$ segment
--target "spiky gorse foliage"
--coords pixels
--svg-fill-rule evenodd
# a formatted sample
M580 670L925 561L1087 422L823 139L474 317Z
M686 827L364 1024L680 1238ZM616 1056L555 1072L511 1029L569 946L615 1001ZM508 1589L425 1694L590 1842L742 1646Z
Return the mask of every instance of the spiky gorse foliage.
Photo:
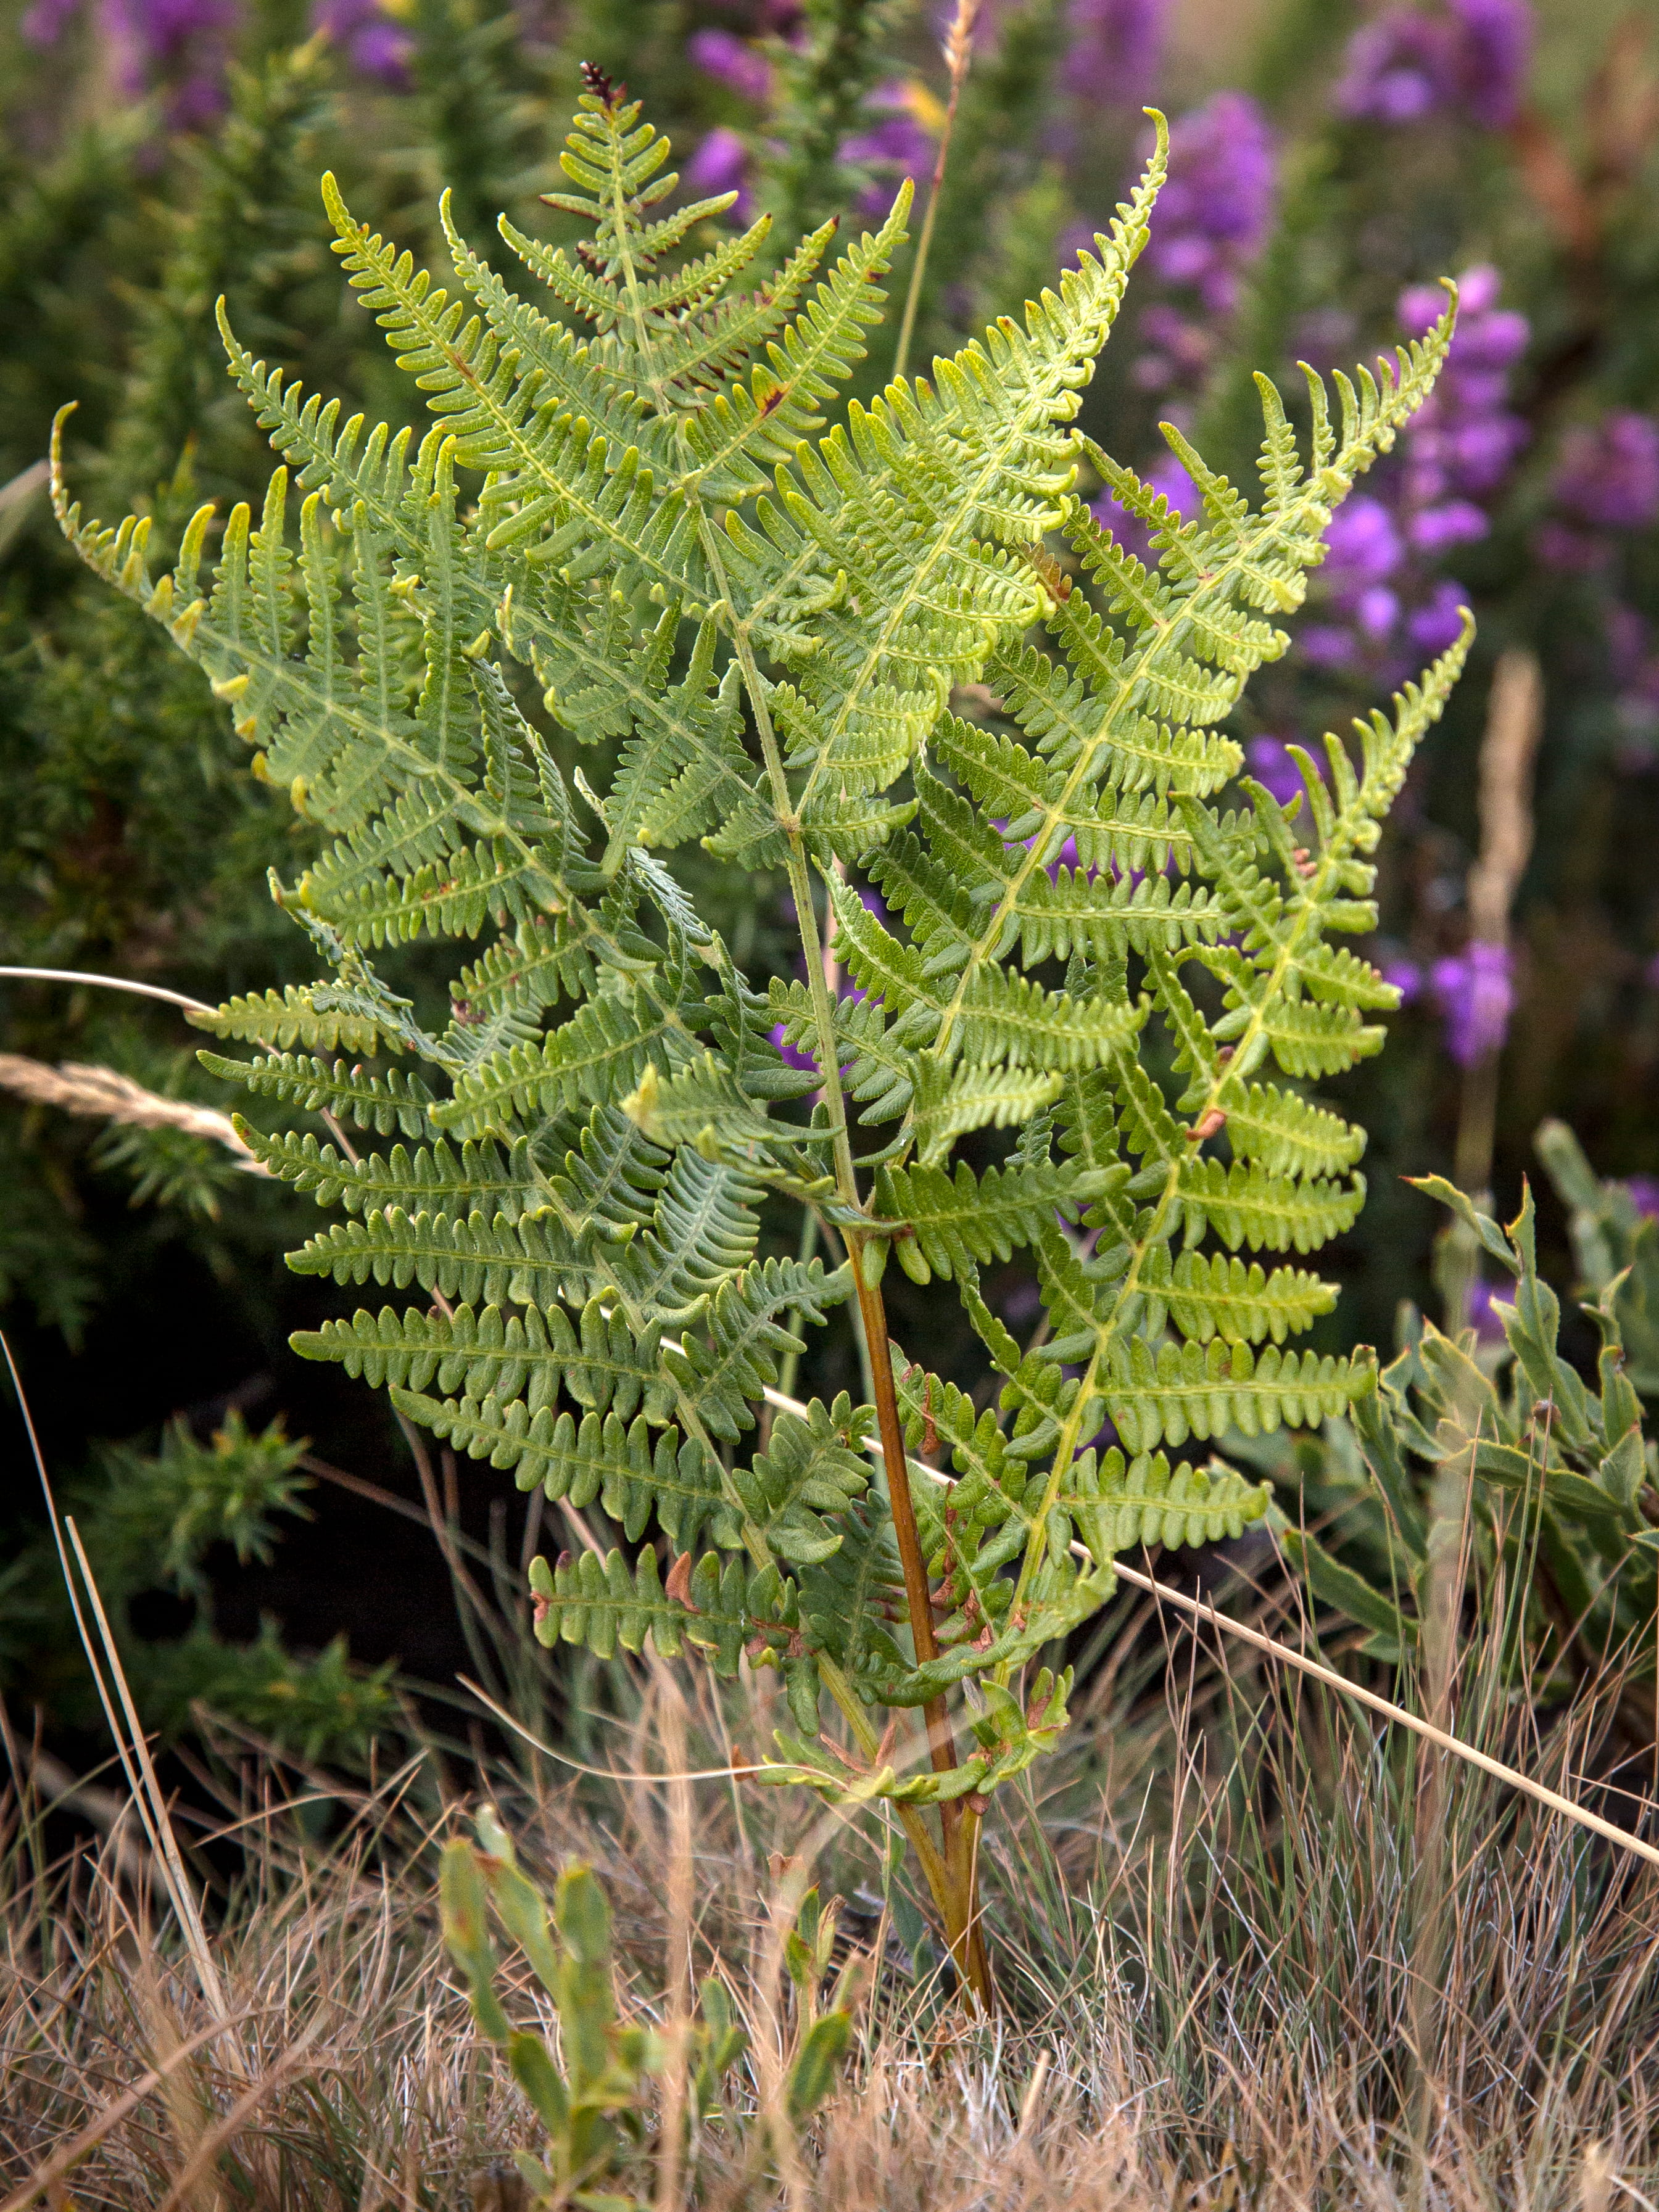
M205 509L169 577L146 572L143 524L64 524L88 561L162 621L234 707L255 763L332 842L284 900L331 964L316 986L228 1004L212 1026L264 1056L209 1062L296 1110L296 1127L249 1139L271 1170L343 1212L291 1265L413 1294L296 1340L388 1388L404 1415L580 1508L598 1500L641 1552L535 1565L542 1636L781 1667L799 1732L774 1772L842 1798L895 1798L961 1947L975 1826L990 1789L1054 1741L1066 1680L1024 1670L1110 1595L1117 1550L1235 1533L1265 1502L1238 1474L1169 1461L1186 1443L1336 1415L1371 1383L1368 1363L1285 1349L1334 1297L1300 1261L1354 1219L1363 1135L1300 1090L1376 1048L1392 990L1330 933L1365 929L1378 826L1458 671L1461 646L1360 731L1357 760L1334 738L1287 809L1246 779L1225 723L1252 670L1279 654L1334 508L1430 389L1451 324L1328 397L1312 375L1308 456L1267 382L1259 508L1174 438L1204 503L1185 520L1069 426L1118 307L1164 173L1164 140L1110 231L1024 314L823 433L823 410L862 353L908 203L831 261L828 225L750 294L734 289L767 227L708 244L722 199L669 211L668 145L597 76L580 102L556 204L588 227L574 254L501 228L540 286L531 305L453 234L454 298L325 193L346 269L436 418L422 441L340 416L227 340L234 374L283 458L258 522L237 507L204 589ZM751 985L661 857L696 838L732 866L788 870L808 980ZM887 1255L955 1285L1001 1386L984 1412L888 1342L878 1280ZM872 1403L779 1405L779 1358L845 1299L855 1302ZM421 936L481 943L456 969L449 1027L431 1030L374 971L375 949ZM981 1297L978 1269L1019 1246L1035 1252L1045 1318L1023 1345ZM758 1206L769 1191L807 1205L837 1266L762 1253ZM1071 486L1085 459L1153 532L1152 572L1097 526ZM608 789L561 774L544 718L615 760ZM864 997L836 1004L826 981L820 908ZM1019 1129L1000 1165L951 1158L972 1132ZM869 1715L923 1707L927 1741L898 1748ZM827 1688L853 1732L844 1759L813 1745ZM959 1483L910 1485L909 1449L945 1449ZM994 704L978 722L950 712L952 687L973 682ZM804 1073L772 1041L775 1025L817 1061ZM848 872L879 887L888 919L868 911ZM399 1141L358 1155L346 1126ZM916 1806L943 1805L944 1851Z

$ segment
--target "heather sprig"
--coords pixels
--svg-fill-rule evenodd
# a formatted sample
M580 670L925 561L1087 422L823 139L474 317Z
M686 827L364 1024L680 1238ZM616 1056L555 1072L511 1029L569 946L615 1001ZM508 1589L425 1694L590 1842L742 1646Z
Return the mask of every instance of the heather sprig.
M1529 342L1528 319L1499 305L1500 279L1495 268L1481 264L1460 279L1460 318L1441 379L1430 399L1402 434L1397 456L1379 474L1376 490L1352 500L1331 524L1321 590L1321 619L1304 631L1300 649L1316 667L1396 676L1419 655L1441 651L1457 635L1468 592L1462 584L1435 572L1444 556L1488 536L1492 508L1528 438L1527 424L1510 403L1511 380ZM1440 293L1433 287L1414 286L1404 291L1398 304L1399 325L1409 336L1419 336L1433 325Z
M1461 114L1484 129L1498 130L1514 121L1526 86L1534 38L1529 0L1448 0L1439 8L1388 6L1353 33L1333 100L1340 115L1397 127L1448 113Z

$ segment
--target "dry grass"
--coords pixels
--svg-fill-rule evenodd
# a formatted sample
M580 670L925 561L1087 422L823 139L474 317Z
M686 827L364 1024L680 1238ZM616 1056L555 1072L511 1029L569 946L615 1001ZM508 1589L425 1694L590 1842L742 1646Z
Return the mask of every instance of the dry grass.
M699 2144L690 2194L637 2182L657 2203L851 2212L1261 2208L1492 2208L1539 2212L1658 2203L1659 1883L1653 1872L1416 1742L1387 1739L1339 1698L1231 1665L1172 1625L1165 1652L1140 1614L1104 1654L1066 1765L988 1829L988 1915L1006 2006L989 2027L966 2021L904 1944L905 1902L883 1904L879 1854L870 1840L769 1792L736 1803L723 1784L646 1788L560 1780L539 1760L484 1777L533 1863L590 1857L607 1881L637 2005L656 2011L685 1968L723 1971L756 2023L777 2020L768 1852L807 1850L822 1881L847 1897L849 1935L881 1960L846 2083L787 2183L767 2178L739 2112ZM59 1827L15 1784L6 1803L0 2002L0 2195L62 2168L36 2202L202 2211L358 2212L505 2203L489 2165L531 2134L526 2112L475 2040L436 1937L431 1839L452 1826L454 1765L431 1751L357 1801L287 1807L306 1780L223 1747L211 1771L222 1802L219 1837L198 1836L196 1865L220 1869L215 1950L234 2025L219 2030L128 1837L46 1853ZM665 1681L613 1675L586 1741L620 1771L716 1763L767 1725L763 1693L679 1721ZM1506 1725L1480 1652L1466 1655L1458 1728L1577 1796L1610 1757L1594 1709L1558 1713L1546 1734Z

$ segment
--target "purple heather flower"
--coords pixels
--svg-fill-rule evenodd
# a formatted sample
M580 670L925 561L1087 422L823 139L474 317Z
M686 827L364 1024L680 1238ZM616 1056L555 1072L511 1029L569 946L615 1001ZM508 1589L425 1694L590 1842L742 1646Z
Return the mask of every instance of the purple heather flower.
M311 18L313 31L325 33L333 43L344 50L358 70L396 89L407 83L408 64L414 44L410 33L386 15L378 0L315 0Z
M1376 963L1383 981L1399 992L1401 1005L1411 1005L1420 996L1425 984L1425 978L1419 964L1404 955L1389 953L1379 956Z
M237 0L102 0L98 15L113 58L116 80L124 94L137 100L158 89L164 93L168 121L173 128L190 131L211 122L224 108L230 40L238 15ZM19 25L24 39L40 48L53 46L81 9L82 0L34 0Z
M1449 0L1457 30L1457 74L1460 91L1469 114L1476 123L1488 129L1504 128L1515 119L1527 82L1531 59L1533 22L1528 0Z
M1398 125L1416 121L1445 104L1455 73L1452 27L1408 9L1396 9L1356 30L1347 49L1346 70L1333 94L1337 112L1346 118Z
M1315 665L1339 669L1408 641L1415 653L1443 652L1459 635L1462 587L1447 579L1425 588L1413 569L1486 536L1491 526L1484 501L1498 488L1528 434L1523 420L1507 405L1509 374L1529 340L1527 319L1498 305L1502 277L1491 265L1479 265L1460 282L1460 319L1437 388L1402 433L1395 459L1379 474L1376 495L1348 501L1330 526L1323 598L1336 620L1314 623L1303 632L1302 651ZM1443 312L1446 296L1438 286L1413 286L1401 295L1397 312L1407 336L1423 336Z
M1417 654L1431 660L1450 648L1462 632L1462 609L1469 604L1470 595L1462 585L1449 579L1437 582L1427 601L1408 616L1406 631Z
M1461 110L1482 128L1501 128L1514 121L1531 63L1532 19L1527 0L1450 0L1444 14L1431 15L1413 7L1395 7L1358 28L1349 43L1345 71L1333 94L1337 112L1351 119L1398 125L1416 122L1438 112Z
M1553 488L1556 502L1572 519L1594 529L1642 529L1659 517L1659 420L1632 410L1615 410L1595 426L1576 426L1565 438Z
M1432 559L1457 544L1476 541L1486 536L1490 525L1485 512L1470 501L1453 499L1419 509L1410 520L1407 533L1412 547Z
M1374 642L1387 637L1399 618L1399 597L1390 582L1404 560L1404 546L1394 517L1380 499L1363 494L1349 499L1337 511L1328 529L1324 577L1328 605L1346 620L1345 625L1311 624L1303 635L1303 651L1317 665L1340 666L1352 657L1354 630Z
M749 152L742 137L729 127L717 126L703 137L682 171L682 184L696 198L714 198L734 191L738 196L732 212L740 217L746 213L750 198L746 180Z
M1072 0L1066 18L1067 44L1060 72L1060 83L1073 98L1090 106L1138 106L1153 88L1163 58L1170 0Z
M727 29L707 27L692 33L687 42L687 55L696 68L729 88L745 100L763 106L770 98L772 75L769 64L755 48Z
M1154 301L1141 311L1136 332L1139 349L1129 368L1133 382L1144 392L1198 393L1209 377L1243 278L1261 252L1270 222L1276 180L1273 141L1261 108L1247 95L1229 90L1180 119L1171 135L1170 173L1146 255L1146 266L1177 297Z
M919 181L931 174L934 156L934 143L910 110L909 94L902 83L882 85L868 96L866 106L878 113L869 127L844 139L838 151L842 164L871 172L871 179L854 201L859 211L869 216L884 215L900 183L906 176Z
M1497 1293L1495 1286L1484 1281L1475 1281L1468 1289L1466 1304L1467 1325L1474 1329L1479 1344L1490 1346L1502 1344L1506 1340L1503 1323L1494 1302Z
M1647 1174L1636 1174L1623 1179L1623 1188L1638 1213L1647 1219L1659 1218L1659 1176Z
M1444 1020L1447 1049L1459 1066L1468 1067L1503 1046L1515 1001L1512 957L1507 947L1473 939L1462 954L1443 958L1435 963L1430 978Z
M36 0L22 16L20 25L21 34L27 42L40 48L47 48L55 45L69 24L80 11L81 0Z
M1276 179L1274 142L1259 104L1243 93L1225 90L1176 123L1171 135L1170 178L1159 199L1159 221L1146 251L1146 267L1170 284L1194 289L1211 314L1228 314L1236 304L1238 278L1259 254L1270 222Z
M1260 736L1249 741L1245 746L1249 772L1281 807L1290 803L1304 791L1301 773L1285 741L1271 736Z

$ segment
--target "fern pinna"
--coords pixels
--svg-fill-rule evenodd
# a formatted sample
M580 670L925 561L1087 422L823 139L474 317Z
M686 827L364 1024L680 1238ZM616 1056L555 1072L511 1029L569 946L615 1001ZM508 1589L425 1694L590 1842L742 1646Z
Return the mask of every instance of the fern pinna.
M1373 1383L1370 1363L1285 1349L1335 1296L1301 1261L1355 1218L1363 1135L1304 1091L1376 1047L1393 990L1330 933L1365 930L1379 824L1459 670L1463 643L1322 760L1297 754L1306 794L1284 807L1249 779L1226 722L1252 670L1279 654L1334 509L1431 388L1452 323L1328 395L1310 373L1308 453L1266 380L1259 507L1170 433L1203 507L1183 518L1072 427L1164 174L1164 137L1115 222L1037 303L825 431L824 411L864 351L909 201L834 258L830 223L741 292L768 228L718 234L731 195L673 209L668 144L591 72L553 203L587 227L574 254L500 227L537 284L523 299L452 229L453 296L324 192L345 268L434 417L419 442L307 395L225 334L231 370L283 459L259 517L232 512L210 584L199 577L212 514L196 516L172 574L151 578L142 520L107 530L58 505L79 550L199 661L269 780L327 840L284 903L310 931L330 971L312 987L233 1000L208 1025L258 1054L207 1060L293 1112L258 1156L338 1216L290 1257L296 1269L408 1294L296 1340L388 1390L403 1415L579 1509L598 1500L635 1550L533 1565L540 1636L781 1668L798 1732L765 1772L844 1802L894 1801L968 1978L988 1988L972 1900L976 1831L993 1789L1057 1738L1068 1678L1031 1667L1112 1593L1114 1554L1135 1542L1213 1540L1263 1511L1265 1494L1188 1444L1338 1414ZM663 857L696 839L732 866L787 870L806 981L752 984ZM1000 1388L972 1401L889 1341L879 1284L886 1259L954 1285ZM779 1401L780 1362L843 1300L857 1316L870 1404ZM466 945L441 1032L375 972L377 949L424 936ZM980 1269L1020 1246L1034 1254L1044 1312L1024 1344L981 1295ZM762 1251L759 1206L781 1194L810 1209L832 1264ZM1086 463L1152 536L1151 570L1097 522L1072 486ZM554 726L616 764L604 793L556 765ZM982 1130L1018 1129L1006 1158L976 1173L953 1148ZM845 1717L842 1751L817 1734L823 1692ZM828 933L863 995L836 998Z

